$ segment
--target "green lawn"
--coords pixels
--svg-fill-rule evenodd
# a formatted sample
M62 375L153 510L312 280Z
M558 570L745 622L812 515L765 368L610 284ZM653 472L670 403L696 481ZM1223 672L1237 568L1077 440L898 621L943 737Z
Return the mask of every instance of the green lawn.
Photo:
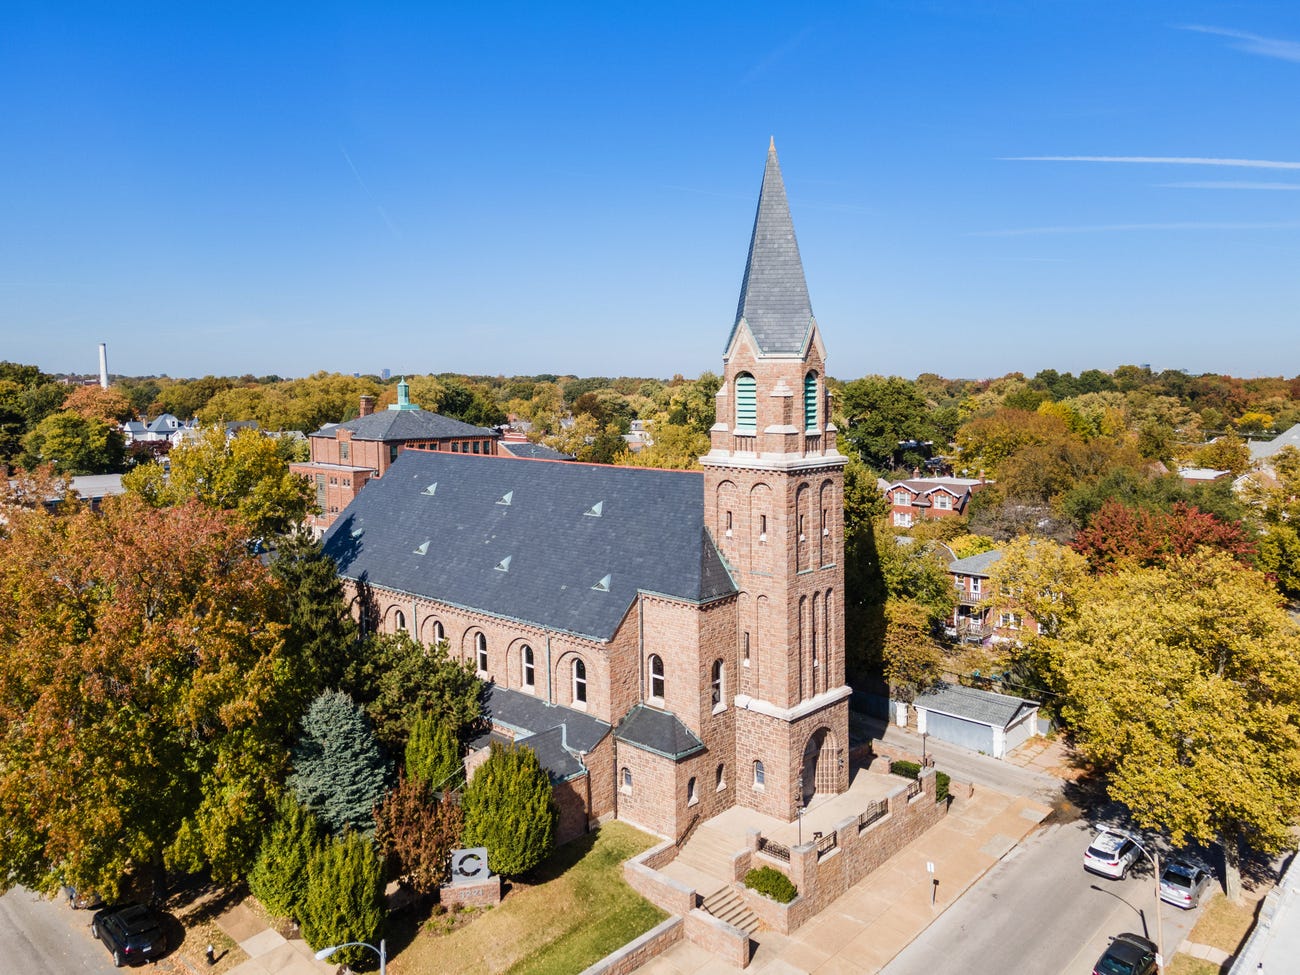
M593 834L562 847L533 879L534 885L513 889L499 906L448 933L438 933L442 925L437 917L389 964L394 975L496 975L573 975L658 924L667 915L632 891L623 881L622 862L652 846L657 840L622 823L609 822Z

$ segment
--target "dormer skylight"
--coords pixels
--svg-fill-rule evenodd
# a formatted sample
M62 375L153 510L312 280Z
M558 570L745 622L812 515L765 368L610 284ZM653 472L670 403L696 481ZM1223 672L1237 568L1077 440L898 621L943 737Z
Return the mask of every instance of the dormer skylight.
M513 491L508 491L495 503L502 505L509 506L512 502Z
M430 541L426 540L414 550L413 554L422 556L426 554L430 545Z
M607 575L600 579L592 588L594 591L605 592L610 592L611 575Z
M494 567L496 571L508 572L512 557L513 556L506 556Z
M437 488L437 482L433 482L425 488L422 494L429 496L434 496Z
M589 508L584 514L585 516L596 517L601 517L603 509L603 501L598 501Z

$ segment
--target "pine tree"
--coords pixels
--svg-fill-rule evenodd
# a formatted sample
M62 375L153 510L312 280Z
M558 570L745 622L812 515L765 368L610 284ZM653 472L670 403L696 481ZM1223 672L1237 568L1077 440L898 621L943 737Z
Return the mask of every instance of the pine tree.
M356 832L349 831L341 837L328 840L316 850L308 864L306 898L301 924L302 936L314 950L349 942L364 942L377 946L385 916L384 887L382 866L371 842ZM331 957L330 962L352 965L361 962L369 954L363 947L341 949Z
M293 795L283 794L277 802L277 816L263 842L248 878L249 889L272 915L301 918L306 901L308 865L313 852L320 839L320 828L315 817Z
M420 781L437 792L457 786L463 768L460 745L455 730L438 720L434 715L426 713L416 718L412 725L405 753L406 774L410 779Z
M300 801L316 814L329 833L339 834L350 827L369 832L373 828L372 811L388 782L388 765L382 750L374 738L366 715L345 693L325 690L314 700L302 721L302 734L292 754L294 772L288 782Z
M271 564L271 574L283 589L284 620L288 625L285 635L286 643L310 666L316 689L338 687L357 638L357 628L346 603L335 563L305 531L299 531L279 540L275 559Z
M493 742L489 758L476 770L462 797L465 826L463 841L467 846L487 847L489 864L495 872L509 876L523 874L545 860L553 850L558 815L548 774L541 766L535 751L525 746L503 745Z

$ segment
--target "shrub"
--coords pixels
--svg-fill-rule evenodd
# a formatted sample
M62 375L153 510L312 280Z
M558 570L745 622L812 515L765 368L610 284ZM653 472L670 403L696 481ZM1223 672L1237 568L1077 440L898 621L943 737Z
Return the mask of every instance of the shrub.
M912 779L918 779L921 768L918 763L907 761L893 761L890 768L891 773Z
M350 830L341 838L332 838L320 846L313 855L308 866L306 903L300 920L302 936L313 949L351 942L376 944L382 932L385 908L382 866L370 840ZM362 962L368 953L359 947L341 949L330 958L332 962L350 965Z
M425 782L431 789L441 791L455 787L463 773L461 750L455 731L432 714L424 713L416 718L412 724L405 751L406 771L408 778Z
M790 903L797 894L797 889L785 874L769 865L749 870L744 879L745 886L780 903Z
M306 897L308 864L320 836L320 830L315 817L292 796L285 794L277 802L276 817L264 839L248 878L249 890L271 914L298 919L302 917Z
M558 815L548 774L541 766L536 753L527 746L504 746L494 742L489 756L476 771L463 793L464 830L462 842L468 847L481 846L488 848L489 867L500 875L515 876L527 872L549 856L554 846Z
M943 802L948 798L949 794L950 776L946 773L937 770L936 775L936 802Z

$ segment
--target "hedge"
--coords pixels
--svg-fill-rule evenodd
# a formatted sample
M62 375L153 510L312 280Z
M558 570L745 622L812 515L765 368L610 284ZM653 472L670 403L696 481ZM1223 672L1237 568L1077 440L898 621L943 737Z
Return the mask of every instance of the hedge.
M769 866L749 870L744 879L745 886L780 903L789 903L795 898L798 889L781 871Z
M921 766L917 763L899 760L891 762L890 770L894 774L914 780L920 777ZM936 802L945 802L949 795L950 777L947 773L936 771Z

